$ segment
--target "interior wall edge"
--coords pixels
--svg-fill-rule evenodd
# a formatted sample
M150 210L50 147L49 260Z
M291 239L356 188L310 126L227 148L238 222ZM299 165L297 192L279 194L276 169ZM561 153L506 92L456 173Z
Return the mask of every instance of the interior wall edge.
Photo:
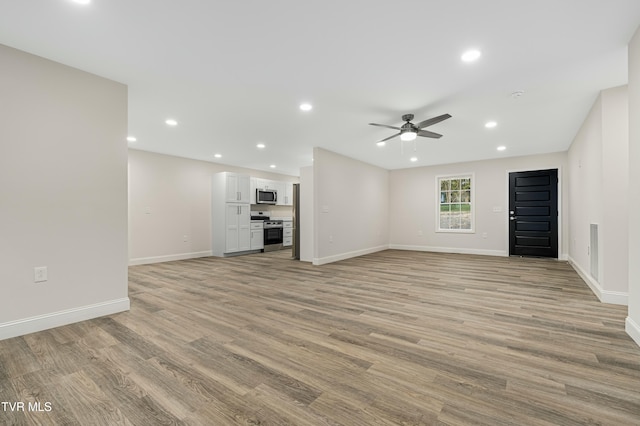
M83 321L94 319L100 317L130 310L130 299L128 297L104 302L33 317L23 319L0 324L0 340L21 336L28 334Z
M440 253L463 254L480 255L502 257L509 257L508 252L503 250L474 249L470 248L442 247L414 245L390 244L389 247L391 249L412 251L435 252Z
M129 266L133 266L140 265L160 263L173 261L184 260L206 257L213 256L212 251L208 251L176 254L150 257L136 258L130 259Z
M386 250L390 247L387 245L382 245L380 246L374 247L348 252L342 253L321 258L314 258L312 264L318 266L360 256Z
M604 290L600 284L594 279L570 256L569 257L568 262L589 287L600 302L604 303L628 306L629 297L628 293Z
M634 321L629 315L626 319L625 324L625 330L627 334L631 337L638 346L640 346L640 325Z

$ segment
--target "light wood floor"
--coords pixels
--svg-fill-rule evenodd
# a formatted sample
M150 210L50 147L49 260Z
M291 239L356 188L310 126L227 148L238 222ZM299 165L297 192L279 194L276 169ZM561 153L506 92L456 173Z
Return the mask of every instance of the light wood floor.
M181 424L198 425L592 425L640 425L640 350L624 332L625 307L601 304L566 262L397 251L387 251L318 267L290 260L287 251L223 259L207 258L129 268L132 311L0 342L0 401L50 402L52 411L11 413L0 408L0 424L139 425Z

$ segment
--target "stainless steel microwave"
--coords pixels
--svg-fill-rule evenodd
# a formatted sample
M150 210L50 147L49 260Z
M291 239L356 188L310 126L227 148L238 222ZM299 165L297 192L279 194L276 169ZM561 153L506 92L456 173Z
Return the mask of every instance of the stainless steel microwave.
M277 202L277 190L256 189L256 204L271 204L275 205Z

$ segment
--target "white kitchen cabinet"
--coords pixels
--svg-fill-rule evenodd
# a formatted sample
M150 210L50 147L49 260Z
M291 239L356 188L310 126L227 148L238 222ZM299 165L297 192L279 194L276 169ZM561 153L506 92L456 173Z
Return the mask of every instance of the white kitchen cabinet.
M263 222L257 223L252 222L250 227L251 231L251 240L250 244L251 246L251 250L256 250L264 248L264 231Z
M283 220L283 247L287 247L292 245L293 239L293 225L292 221L285 220L284 222Z
M250 204L256 204L256 189L258 188L257 184L258 178L252 177L250 177Z
M227 203L225 210L225 253L232 253L251 250L250 208L248 204Z
M278 204L284 205L291 206L293 205L293 183L291 182L282 182L282 195L281 197L279 192L279 201L282 200L282 202Z
M212 178L211 208L212 218L212 255L221 256L251 250L250 209L250 176L236 173L223 172L215 174Z
M226 186L225 202L250 203L250 176L242 174L226 172L223 172Z
M275 185L275 181L266 179L258 178L257 177L256 182L257 188L266 190L270 189L274 189Z

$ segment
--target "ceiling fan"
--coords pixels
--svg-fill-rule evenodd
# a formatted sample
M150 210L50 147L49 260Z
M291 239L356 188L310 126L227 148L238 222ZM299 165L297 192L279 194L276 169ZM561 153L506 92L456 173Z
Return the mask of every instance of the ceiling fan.
M439 138L443 135L422 129L440 122L452 117L450 114L445 114L425 120L415 125L410 121L414 118L414 114L404 114L401 119L406 122L401 127L372 123L368 123L371 125L388 128L401 131L400 132L384 139L378 142L384 142L393 138L399 136L402 141L412 141L418 136L433 138Z

